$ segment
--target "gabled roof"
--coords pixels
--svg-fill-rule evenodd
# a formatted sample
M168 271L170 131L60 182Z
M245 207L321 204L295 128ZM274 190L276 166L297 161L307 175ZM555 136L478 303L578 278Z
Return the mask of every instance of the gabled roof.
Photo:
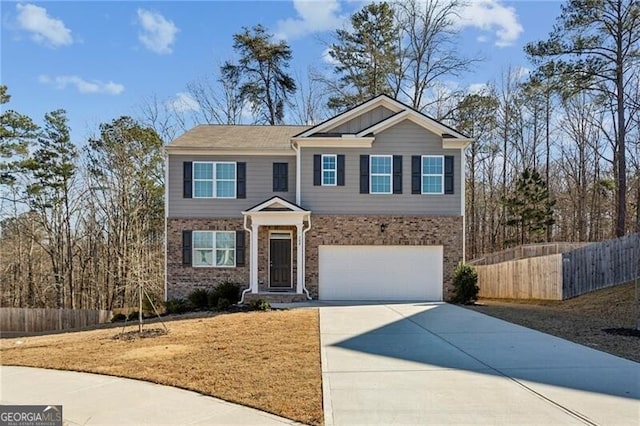
M267 150L272 151L291 150L290 141L291 137L309 128L309 126L283 125L274 126L256 125L198 125L174 140L167 147L168 151L176 150L201 149L232 150Z
M280 211L299 212L303 212L305 213L309 211L301 207L294 203L288 201L278 196L274 196L267 200L248 209L244 213L251 213L267 211Z
M300 139L314 137L320 137L319 133L325 133L344 123L360 115L382 106L394 112L394 114L382 121L360 131L356 136L361 137L377 133L395 124L407 119L444 138L450 139L452 138L457 139L462 142L468 142L469 138L465 135L446 125L386 95L379 95L334 117L304 131L294 136L294 139Z

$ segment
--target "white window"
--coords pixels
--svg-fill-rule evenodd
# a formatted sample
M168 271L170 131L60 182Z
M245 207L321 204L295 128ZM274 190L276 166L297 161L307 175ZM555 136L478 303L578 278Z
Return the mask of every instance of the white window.
M337 182L337 155L322 155L322 186L336 186Z
M444 156L422 156L422 194L443 194L444 170Z
M392 155L380 155L370 157L370 193L375 194L392 194Z
M193 231L193 266L198 267L235 267L235 255L236 233L232 231Z
M236 198L236 162L193 162L193 194L194 198Z

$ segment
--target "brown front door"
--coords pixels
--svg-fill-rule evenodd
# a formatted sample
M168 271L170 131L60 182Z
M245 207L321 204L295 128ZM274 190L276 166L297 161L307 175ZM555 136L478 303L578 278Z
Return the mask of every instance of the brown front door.
M276 288L283 289L292 287L291 278L291 239L270 239L270 288Z

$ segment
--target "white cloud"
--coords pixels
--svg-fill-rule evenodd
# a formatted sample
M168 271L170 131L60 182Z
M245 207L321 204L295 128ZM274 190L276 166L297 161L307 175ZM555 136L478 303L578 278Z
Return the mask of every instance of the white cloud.
M332 66L338 65L339 63L338 61L331 56L329 52L330 52L331 48L327 47L322 53L322 61Z
M341 26L343 22L347 19L347 15L339 15L340 9L340 5L338 0L293 0L293 4L298 14L298 18L290 18L278 21L275 33L275 39L285 39L289 40L301 37L312 33L333 30Z
M513 71L517 79L524 79L528 78L531 73L531 69L526 67L521 66L517 66Z
M177 112L188 112L192 111L196 112L200 110L200 107L198 103L190 94L183 92L176 93L176 97L168 101L168 106L172 109Z
M143 9L137 9L138 22L142 27L142 31L139 35L139 41L150 50L159 54L168 54L172 52L172 45L179 30L172 21L165 19L161 14Z
M66 27L62 20L50 17L45 8L29 4L19 4L16 5L17 15L17 22L20 28L31 33L31 38L36 42L51 47L56 47L73 44L73 40L70 29Z
M78 76L70 75L51 77L47 75L41 75L37 78L39 82L46 85L50 85L57 89L64 89L68 86L74 86L79 93L84 94L103 94L118 95L124 91L124 86L121 84L115 83L111 81L107 82L104 82L96 80L88 81Z
M462 28L467 27L473 27L481 30L495 33L496 38L495 45L499 47L504 47L512 45L519 37L523 33L523 28L518 19L515 9L504 5L500 0L471 0L463 8L460 13L460 19L459 24Z
M471 83L467 88L467 92L470 94L478 94L480 95L486 93L488 90L488 85L485 83Z

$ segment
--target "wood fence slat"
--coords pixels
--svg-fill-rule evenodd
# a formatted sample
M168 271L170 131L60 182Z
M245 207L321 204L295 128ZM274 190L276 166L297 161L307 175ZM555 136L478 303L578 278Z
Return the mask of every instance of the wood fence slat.
M504 262L492 265L484 265L475 266L478 273L478 284L480 288L480 297L497 298L526 299L559 299L558 291L553 291L562 279L562 269L557 266L562 260L562 254L554 254L552 255L535 257Z
M564 254L563 271L563 299L575 297L593 291L632 281L639 272L638 265L640 254L640 234L632 234L624 237L592 244L573 250Z
M81 328L101 323L109 322L112 316L111 311L103 310L84 310L62 309L22 308L0 308L0 332L23 332L27 333L64 330Z
M538 299L561 300L574 297L596 290L631 281L640 273L638 265L640 261L640 234L633 234L621 238L582 246L566 251L567 246L563 244L523 246L482 259L475 267L478 273L479 296L491 298ZM522 259L510 260L489 264L490 260L524 255L533 256Z

